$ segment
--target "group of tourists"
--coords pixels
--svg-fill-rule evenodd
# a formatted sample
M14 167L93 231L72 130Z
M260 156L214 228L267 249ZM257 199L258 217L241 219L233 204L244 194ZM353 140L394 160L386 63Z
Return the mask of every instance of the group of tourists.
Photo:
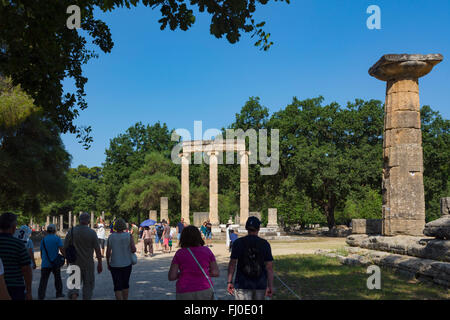
M97 220L96 231L89 227L90 217L89 213L82 213L79 217L79 225L70 228L63 242L56 234L56 226L52 224L47 226L47 234L40 243L41 261L41 275L38 291L38 299L45 299L49 277L53 273L57 298L64 297L61 275L61 268L66 263L71 266L77 266L80 277L82 300L92 299L95 283L95 270L99 274L103 272L103 257L111 274L116 300L127 300L129 295L129 282L133 267L137 262L137 244L140 244L145 254L153 255L153 238L156 244L162 244L161 251L170 253L172 239L178 239L178 248L172 260L168 273L168 281L176 281L176 299L197 299L204 300L216 298L212 278L221 275L214 255L209 246L211 246L211 225L209 221L205 222L200 230L194 226L187 225L182 218L173 231L165 220L151 227L139 228L132 223L130 228L123 219L116 219L113 224L111 233L106 240L105 224L102 219ZM237 299L262 299L266 296L271 297L273 290L273 273L271 248L267 241L258 237L260 222L256 217L250 217L245 225L249 235L239 238L227 227L227 242L232 250L228 270L227 291ZM11 213L4 213L0 218L0 299L31 300L32 269L36 268L31 238L31 230L26 225L17 229L17 216ZM70 288L67 293L68 299L77 300L80 295L80 288Z

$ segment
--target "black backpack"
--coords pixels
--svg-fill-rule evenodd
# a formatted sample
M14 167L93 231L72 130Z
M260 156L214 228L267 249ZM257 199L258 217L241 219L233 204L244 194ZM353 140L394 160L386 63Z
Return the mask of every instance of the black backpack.
M65 257L67 260L67 262L72 264L75 263L75 262L77 258L77 253L73 243L74 236L73 227L71 229L71 242L65 251Z
M244 245L244 250L242 256L239 260L240 271L247 277L253 279L259 278L263 274L264 268L264 261L263 256L261 250L261 240L259 239L253 244L250 243L249 239L243 239Z
M161 238L163 234L164 228L162 226L158 225L156 228L158 237Z

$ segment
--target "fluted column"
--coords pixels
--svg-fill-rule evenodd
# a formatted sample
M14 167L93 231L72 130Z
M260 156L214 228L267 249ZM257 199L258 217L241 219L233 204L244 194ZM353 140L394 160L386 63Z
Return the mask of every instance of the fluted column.
M181 216L186 223L190 224L190 207L189 200L190 202L189 191L190 193L189 186L189 173L190 153L183 153L181 156Z
M218 204L218 165L217 152L212 151L208 153L209 157L210 180L209 189L210 194L209 201L210 212L209 213L209 219L212 225L219 225Z
M249 190L248 169L248 158L249 152L243 150L240 154L240 225L245 227L249 214Z

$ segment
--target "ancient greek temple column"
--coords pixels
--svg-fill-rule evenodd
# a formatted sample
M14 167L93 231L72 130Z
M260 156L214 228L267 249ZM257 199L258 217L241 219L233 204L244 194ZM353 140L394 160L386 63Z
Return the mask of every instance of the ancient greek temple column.
M72 213L73 212L69 211L68 216L68 228L70 229L72 226Z
M166 197L161 197L160 200L160 217L161 221L164 220L165 220L167 223L169 219L168 212L168 198Z
M189 224L190 223L189 212L190 208L189 203L190 200L189 195L189 171L190 153L183 153L181 156L181 217L184 218L184 221Z
M209 215L209 219L212 225L219 225L218 204L218 160L216 151L212 151L208 153L209 157L210 180L209 187L210 196L209 197L209 204L210 210Z
M245 227L249 214L249 191L248 168L248 159L249 151L243 151L239 153L240 157L240 225Z
M435 65L443 60L442 55L438 54L423 55L391 54L382 57L369 71L370 75L382 81L387 81L385 112L383 153L384 164L383 173L383 222L382 231L385 236L404 235L422 236L425 224L425 207L423 177L423 158L420 113L419 88L418 79L431 71Z
M60 215L59 220L59 231L61 231L62 233L64 225L63 221L64 223L63 215Z
M94 213L95 212L91 211L90 220L90 226L93 230L94 226Z

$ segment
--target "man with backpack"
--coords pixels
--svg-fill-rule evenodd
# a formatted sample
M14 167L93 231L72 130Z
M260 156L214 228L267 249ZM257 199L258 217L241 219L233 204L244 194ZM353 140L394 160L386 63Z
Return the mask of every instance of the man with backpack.
M163 249L163 239L164 227L161 222L155 225L155 243L160 250L162 251ZM163 222L165 221L164 219Z
M103 271L102 264L102 257L98 239L96 232L89 227L90 219L90 214L85 212L80 215L79 218L80 225L71 228L65 237L64 247L67 260L70 264L76 265L80 268L83 297L83 300L91 300L95 284L95 272L94 274L95 265L93 257L95 251L97 262L97 271L99 274ZM78 299L79 293L79 289L75 288L68 291L68 298L74 300Z
M56 235L56 227L53 223L47 226L47 235L42 240L40 245L41 259L42 260L41 267L41 276L38 291L38 296L39 300L45 299L46 291L49 278L51 273L53 273L56 292L56 298L64 297L60 268L64 265L64 250L61 238ZM62 256L58 254L61 252Z
M232 295L234 295L236 300L264 300L265 296L272 297L273 291L273 259L270 244L265 240L258 236L261 222L257 217L252 216L248 218L245 228L249 232L247 236L234 240L232 247L232 251L228 268L228 292ZM236 270L236 276L233 284L233 277Z

